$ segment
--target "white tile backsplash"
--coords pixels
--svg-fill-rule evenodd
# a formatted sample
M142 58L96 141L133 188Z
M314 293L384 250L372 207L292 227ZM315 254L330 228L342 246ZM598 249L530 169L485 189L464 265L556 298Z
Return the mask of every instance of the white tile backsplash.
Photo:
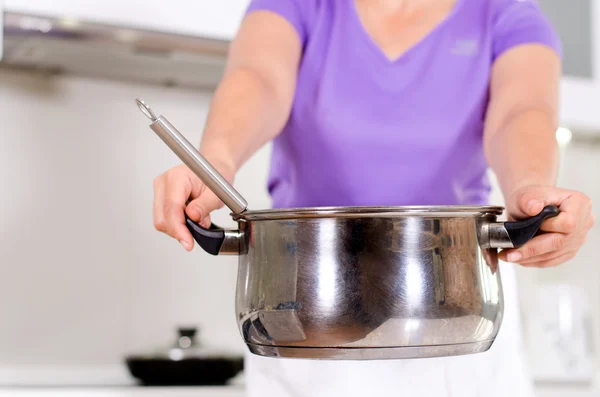
M208 345L232 348L241 352L243 348L236 326L234 307L236 260L232 257L212 257L199 250L187 253L175 242L154 230L152 224L152 181L154 177L179 161L148 127L148 121L137 109L134 100L138 96L146 100L160 113L164 114L193 142L199 141L210 98L210 93L72 78L49 78L13 71L1 71L0 76L0 100L4 122L0 142L0 214L1 230L0 251L0 312L3 318L0 333L0 366L19 365L41 366L100 365L119 364L126 352L172 342L177 324L201 325L201 339ZM269 205L265 184L269 152L266 146L241 171L236 185L255 209ZM233 225L224 208L213 216L216 223Z

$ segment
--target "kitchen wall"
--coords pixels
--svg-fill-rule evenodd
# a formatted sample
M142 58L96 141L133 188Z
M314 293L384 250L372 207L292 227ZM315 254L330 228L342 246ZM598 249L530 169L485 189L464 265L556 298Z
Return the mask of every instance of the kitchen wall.
M598 221L590 232L586 243L574 259L558 267L544 269L530 268L503 263L504 269L514 267L517 278L521 324L526 355L539 397L600 395L600 373L597 362L599 351L597 347L600 342L600 295L598 288L600 277L600 261L596 250L600 242L600 225ZM595 216L600 220L600 179L597 174L600 170L600 138L579 134L575 131L573 140L560 146L561 156L558 185L563 188L581 191L593 199ZM490 201L496 204L503 204L503 198L493 174L491 173L494 188Z
M175 241L153 230L152 222L152 178L180 162L148 127L148 121L137 109L133 99L141 97L166 116L193 142L199 141L210 98L210 93L73 78L51 78L15 71L0 71L0 107L4 121L0 138L0 221L2 225L0 244L0 381L48 380L48 365L53 368L51 379L74 378L78 381L119 378L124 373L118 366L126 352L172 342L177 325L198 325L205 345L244 352L235 323L234 301L236 261L233 257L212 257L199 250L187 254ZM269 207L269 198L264 188L269 154L266 146L241 171L236 185L254 208ZM223 225L234 225L224 208L213 216L214 221Z
M540 381L540 388L556 388L557 383L578 388L592 387L596 390L600 389L598 382L600 378L597 365L598 344L600 340L600 294L598 290L600 279L600 259L597 253L597 248L600 244L600 225L597 221L595 226L590 232L586 243L582 248L576 258L559 267L547 269L530 269L518 267L518 273L525 332L533 372ZM562 148L562 159L559 177L559 185L565 188L582 191L593 199L595 216L600 220L600 179L598 175L600 168L600 138L577 138L576 134L576 139ZM565 333L566 340L560 340L558 329ZM539 316L542 311L552 317ZM584 321L578 322L582 317Z

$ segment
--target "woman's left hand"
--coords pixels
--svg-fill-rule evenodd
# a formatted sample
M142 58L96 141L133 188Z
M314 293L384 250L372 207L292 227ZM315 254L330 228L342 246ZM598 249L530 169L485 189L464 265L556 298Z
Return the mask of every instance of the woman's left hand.
M585 241L588 233L595 221L595 217L592 212L592 204L591 199L582 193L558 188L538 185L531 185L519 189L508 197L506 203L509 216L512 220L534 216L540 213L546 205L557 205L561 211L559 215L544 222L540 230L546 232L536 237L520 248L503 250L500 254L500 259L509 262L517 263L529 267L549 267L561 264L575 257L578 251Z

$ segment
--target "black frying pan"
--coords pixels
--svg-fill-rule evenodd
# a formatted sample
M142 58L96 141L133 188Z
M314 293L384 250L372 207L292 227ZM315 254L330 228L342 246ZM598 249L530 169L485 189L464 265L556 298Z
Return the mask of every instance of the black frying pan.
M229 355L218 353L211 353L197 346L195 341L196 329L179 329L179 337L174 347L163 352L127 356L125 360L130 373L142 384L148 386L166 386L215 385L223 385L243 370L243 356Z

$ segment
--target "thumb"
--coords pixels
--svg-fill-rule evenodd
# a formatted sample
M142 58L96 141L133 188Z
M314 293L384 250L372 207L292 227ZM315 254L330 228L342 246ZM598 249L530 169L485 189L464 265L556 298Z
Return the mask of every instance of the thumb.
M525 218L534 216L540 213L546 205L550 204L551 198L548 189L544 187L531 187L519 191L515 194L511 204L509 202L509 214L512 218L517 219Z
M210 191L205 191L197 198L189 202L185 210L190 219L206 228L210 227L210 213L215 210L223 206L223 202Z
M569 191L564 189L558 188L551 186L530 186L516 192L513 199L508 202L509 215L515 219L531 217L539 214L546 205L555 205L560 207L563 201L569 197Z

